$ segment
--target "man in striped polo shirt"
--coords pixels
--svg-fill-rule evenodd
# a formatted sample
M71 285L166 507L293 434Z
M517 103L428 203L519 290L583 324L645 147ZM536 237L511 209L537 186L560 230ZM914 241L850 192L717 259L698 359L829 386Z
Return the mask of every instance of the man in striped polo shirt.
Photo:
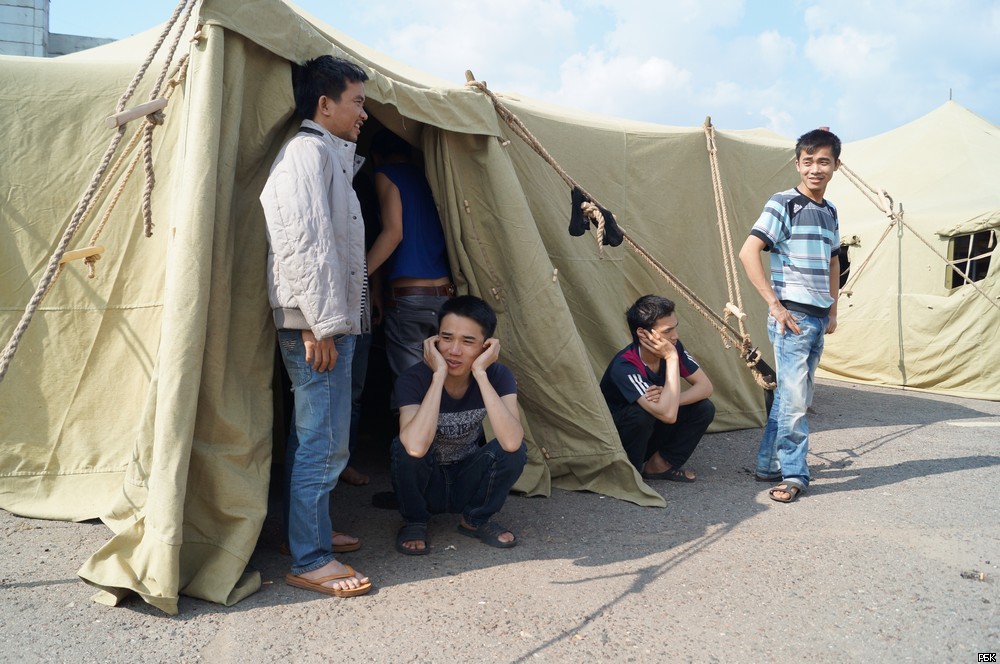
M772 500L791 503L809 486L807 409L812 401L814 378L824 344L824 335L835 332L840 270L839 266L840 238L836 208L824 198L827 185L840 164L841 140L827 129L816 129L805 134L797 140L795 162L801 180L796 188L772 195L753 227L739 254L749 278L769 307L768 330L775 355L777 382L774 399L761 440L756 467L757 481L781 481L768 492ZM762 251L770 252L770 281L764 272Z

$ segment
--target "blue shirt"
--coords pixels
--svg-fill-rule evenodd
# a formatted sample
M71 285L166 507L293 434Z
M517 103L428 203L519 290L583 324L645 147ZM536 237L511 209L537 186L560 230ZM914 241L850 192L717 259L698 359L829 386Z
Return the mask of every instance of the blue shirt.
M385 264L389 282L405 277L434 279L449 276L449 266L444 236L439 215L429 186L424 176L416 166L406 163L391 163L379 167L375 172L384 174L398 189L401 201L403 239Z
M766 204L763 211L751 230L751 234L761 239L771 254L770 262L772 286L778 299L789 309L817 316L826 316L834 302L830 292L830 260L840 254L840 237L836 207L830 202L817 203L794 188L773 195Z

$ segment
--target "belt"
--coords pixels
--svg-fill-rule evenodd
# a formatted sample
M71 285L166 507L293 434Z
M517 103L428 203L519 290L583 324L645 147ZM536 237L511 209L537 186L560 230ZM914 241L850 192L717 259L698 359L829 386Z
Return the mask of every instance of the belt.
M455 288L453 284L448 284L439 286L414 286L392 287L390 291L393 298L409 296L450 296L454 294Z
M415 296L433 296L450 297L455 294L455 288L454 284L447 284L438 286L411 286L393 287L389 288L389 293L385 306L390 307L394 307L396 303L396 299L400 297Z

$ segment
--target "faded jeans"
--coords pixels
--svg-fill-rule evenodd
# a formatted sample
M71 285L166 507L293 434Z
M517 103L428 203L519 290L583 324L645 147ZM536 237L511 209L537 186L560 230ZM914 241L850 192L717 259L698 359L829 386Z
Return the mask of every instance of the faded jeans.
M351 406L351 369L356 337L350 334L336 341L338 357L333 370L317 373L305 360L305 349L300 330L279 330L279 344L284 364L291 380L294 400L294 428L288 440L285 463L288 518L288 540L292 558L292 573L298 575L320 568L334 560L332 549L332 527L330 511L330 494L348 461Z
M807 409L812 403L815 373L824 347L824 336L830 318L812 316L796 311L790 311L801 331L797 336L786 329L784 335L778 335L775 318L768 316L768 331L775 355L777 382L771 411L764 429L757 458L756 471L758 475L774 475L780 472L785 482L798 485L803 489L808 487L810 476L807 463L809 427L807 417Z

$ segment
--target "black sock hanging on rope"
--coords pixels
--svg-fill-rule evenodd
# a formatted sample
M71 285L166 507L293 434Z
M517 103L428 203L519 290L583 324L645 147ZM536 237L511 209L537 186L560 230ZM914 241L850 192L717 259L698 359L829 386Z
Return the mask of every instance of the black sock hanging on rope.
M585 202L592 202L579 187L574 187L571 196L571 214L569 228L570 235L576 237L583 235L590 228L590 223L581 206ZM613 215L609 210L597 205L605 220L605 234L603 240L604 245L616 247L622 243L624 236Z

